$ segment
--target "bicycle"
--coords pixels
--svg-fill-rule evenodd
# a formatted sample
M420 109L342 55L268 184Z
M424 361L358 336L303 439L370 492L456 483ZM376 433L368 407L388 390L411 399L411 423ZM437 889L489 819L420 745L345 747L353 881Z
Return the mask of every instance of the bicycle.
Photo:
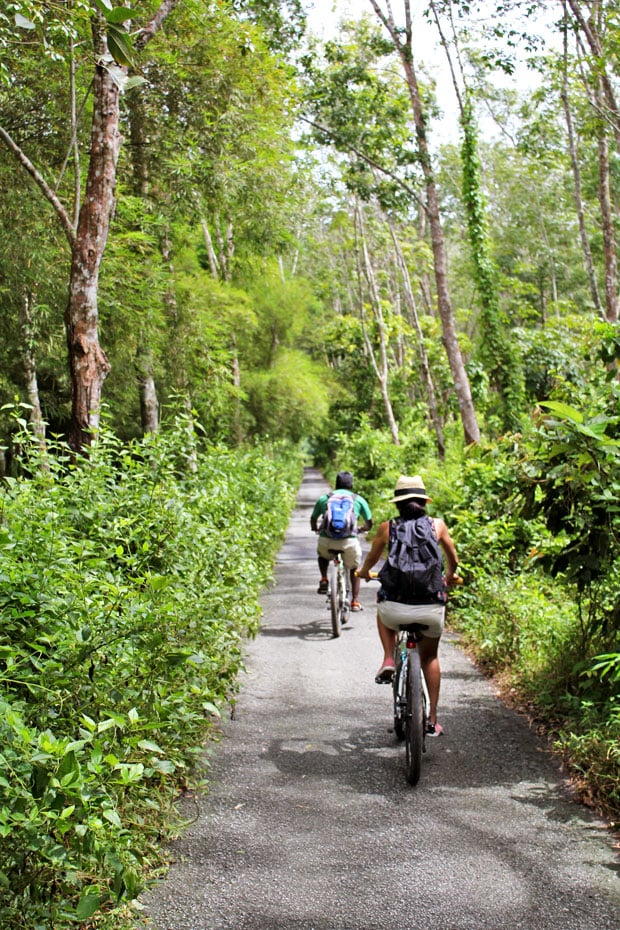
M329 549L330 559L327 572L328 584L327 600L331 615L332 631L335 638L340 636L342 626L346 624L349 618L351 603L351 591L350 572L345 568L341 550Z
M394 651L395 671L392 681L394 710L394 731L398 740L405 740L405 769L408 782L413 785L417 784L421 775L422 756L426 749L426 737L429 720L429 696L417 644L429 627L423 623L412 623L400 626ZM463 579L459 576L453 576L452 585L462 585Z
M392 681L394 708L394 729L397 739L405 741L405 768L407 780L412 786L417 784L421 775L422 756L426 749L425 740L428 721L429 698L417 644L427 626L419 623L400 626L394 655L396 668Z

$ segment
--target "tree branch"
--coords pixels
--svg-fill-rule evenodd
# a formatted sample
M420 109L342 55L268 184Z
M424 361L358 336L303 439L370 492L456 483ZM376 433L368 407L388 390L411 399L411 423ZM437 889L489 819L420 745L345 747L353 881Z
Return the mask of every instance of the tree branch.
M141 51L156 34L167 17L181 1L179 0L164 0L149 22L139 31L133 42L133 46L137 51Z
M426 210L426 206L417 193L405 182L389 169L377 162L368 155L354 146L348 145L347 150L361 158L367 164L392 180L412 197L421 209ZM337 133L307 117L302 116L301 120L332 139L337 138Z
M72 249L76 239L76 231L66 210L54 191L20 148L6 131L0 126L0 138L15 156L32 178L55 210L67 237Z

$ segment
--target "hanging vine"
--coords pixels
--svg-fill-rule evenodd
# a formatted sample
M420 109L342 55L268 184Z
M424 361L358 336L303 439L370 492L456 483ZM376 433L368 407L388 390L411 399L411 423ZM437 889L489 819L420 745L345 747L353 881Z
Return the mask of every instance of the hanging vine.
M481 170L478 148L477 131L470 99L466 96L461 108L461 122L463 137L461 149L462 171L462 191L467 220L467 229L473 260L475 280L481 308L480 327L481 332L480 355L492 385L501 398L500 413L501 424L504 429L514 430L518 428L518 411L522 406L524 396L523 377L519 360L511 350L507 336L507 320L500 306L497 282L497 270L490 254L485 211L485 204L480 182Z

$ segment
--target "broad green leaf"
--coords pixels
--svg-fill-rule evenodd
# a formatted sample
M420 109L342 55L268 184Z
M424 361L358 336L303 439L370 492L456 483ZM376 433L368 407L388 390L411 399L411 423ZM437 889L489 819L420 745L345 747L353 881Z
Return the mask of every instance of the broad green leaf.
M546 401L540 403L540 406L559 416L577 423L583 423L584 419L583 414L575 408L569 405L560 402Z
M130 90L133 88L141 86L147 84L148 82L146 79L138 75L135 75L127 79L125 86L125 90ZM145 552L149 550L148 543L145 543L142 548Z
M134 15L133 10L120 6L110 10L110 12L106 14L106 22L116 24L125 22L131 19Z
M113 24L109 24L107 32L107 38L109 51L117 64L121 66L131 66L134 62L134 51L127 35L123 30L116 28Z
M101 901L99 893L94 891L87 891L82 894L76 909L76 917L80 920L86 920L93 916L99 908Z
M139 748L143 749L145 751L149 751L162 754L165 751L154 742L147 740L142 740L137 743Z
M122 823L120 818L116 810L107 808L103 812L103 817L116 827L122 827Z

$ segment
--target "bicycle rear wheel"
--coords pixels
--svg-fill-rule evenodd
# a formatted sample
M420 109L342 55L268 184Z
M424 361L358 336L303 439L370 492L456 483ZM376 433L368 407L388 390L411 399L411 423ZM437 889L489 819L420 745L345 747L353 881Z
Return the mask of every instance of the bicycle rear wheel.
M339 601L340 621L341 625L345 625L348 621L349 617L351 599L348 580L348 571L343 564L339 566L338 578L339 580Z
M328 570L328 580L329 602L331 618L332 630L334 637L340 637L340 613L339 602L340 598L339 589L339 580L337 566L333 560L329 563Z
M392 680L394 711L394 730L396 738L400 741L405 737L405 728L406 706L405 697L406 691L402 677L404 675L402 658L399 650L397 650L395 673Z
M408 656L406 678L406 710L405 729L406 773L407 781L413 785L418 783L421 772L422 754L424 750L424 701L420 660L418 650L409 650Z

